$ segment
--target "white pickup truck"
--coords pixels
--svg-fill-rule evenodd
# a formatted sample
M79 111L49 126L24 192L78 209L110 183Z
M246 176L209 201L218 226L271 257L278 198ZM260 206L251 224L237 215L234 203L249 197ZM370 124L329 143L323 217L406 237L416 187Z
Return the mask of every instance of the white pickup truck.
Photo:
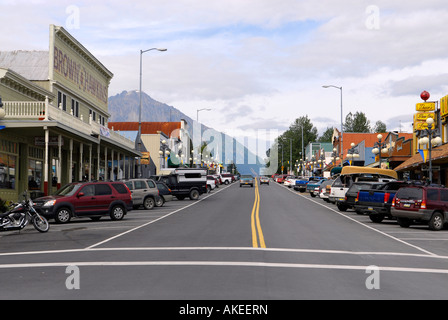
M234 180L232 179L234 179L232 174L226 173L222 173L221 176L222 183L227 185L233 182Z
M345 200L346 193L350 186L355 182L365 181L388 182L393 181L397 179L397 174L394 170L352 166L348 166L343 168L341 174L332 184L329 199L330 202L335 203L340 211L346 211Z

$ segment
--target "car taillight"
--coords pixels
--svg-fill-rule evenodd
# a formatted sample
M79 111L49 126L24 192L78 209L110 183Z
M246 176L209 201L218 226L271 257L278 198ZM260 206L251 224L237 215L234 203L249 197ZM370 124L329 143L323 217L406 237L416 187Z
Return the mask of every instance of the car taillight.
M384 203L388 203L388 202L390 198L390 193L385 193L384 196Z
M422 200L420 206L421 209L426 209L426 201Z
M358 202L359 200L359 192L358 192L356 197L355 202Z
M395 207L395 197L392 201L392 207Z

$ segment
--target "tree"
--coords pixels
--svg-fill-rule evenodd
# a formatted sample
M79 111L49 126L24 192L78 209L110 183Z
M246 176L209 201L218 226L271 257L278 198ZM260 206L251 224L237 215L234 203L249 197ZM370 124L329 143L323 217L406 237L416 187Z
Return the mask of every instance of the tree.
M379 120L379 121L376 122L374 128L373 127L373 132L378 133L383 133L387 132L387 128L385 123Z
M332 142L333 132L334 134L334 128L332 127L327 127L327 128L324 132L320 138L319 136L318 142Z
M343 126L344 128L344 132L369 133L371 132L370 123L366 116L363 112L356 112L354 115L350 112L346 117L346 118L345 122Z
M318 130L313 125L307 115L296 119L293 124L290 125L289 129L277 138L274 145L267 152L268 158L271 152L278 152L279 169L278 172L281 172L281 166L293 168L296 161L303 158L302 151L310 142L315 142L318 137ZM302 127L303 129L303 146L302 143ZM282 161L282 153L283 155L283 164ZM288 162L292 159L292 163ZM290 153L292 148L292 154Z

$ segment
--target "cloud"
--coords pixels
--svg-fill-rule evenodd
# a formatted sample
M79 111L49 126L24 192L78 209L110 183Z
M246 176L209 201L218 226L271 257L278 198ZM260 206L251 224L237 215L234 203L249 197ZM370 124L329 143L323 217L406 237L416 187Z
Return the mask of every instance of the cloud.
M371 123L411 113L419 93L426 88L435 99L446 94L448 60L445 51L448 46L446 18L448 11L444 0L410 1L405 2L376 0L374 4L378 10L378 28L368 28L365 23L372 16L366 10L372 3L366 0L322 1L272 0L246 0L210 1L201 0L151 1L136 0L125 2L116 0L102 1L67 0L54 2L41 0L32 2L1 0L0 20L9 27L0 31L1 50L30 49L48 49L48 24L56 24L66 27L68 5L79 7L79 29L67 30L115 74L110 86L110 95L139 88L139 50L155 47L166 47L168 52L151 52L143 55L143 90L156 99L174 106L194 117L195 108L215 106L222 109L221 113L201 114L201 119L220 130L228 128L277 128L285 131L294 119L307 114L320 131L331 125L340 127L340 106L338 92L321 89L324 84L341 85L344 89L344 113L360 111L366 112ZM398 122L390 120L391 126Z

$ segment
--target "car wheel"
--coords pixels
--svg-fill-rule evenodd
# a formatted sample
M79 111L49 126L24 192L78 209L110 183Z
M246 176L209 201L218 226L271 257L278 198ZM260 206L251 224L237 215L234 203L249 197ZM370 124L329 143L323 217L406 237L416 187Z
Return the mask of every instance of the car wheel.
M381 223L384 219L386 217L382 214L369 214L369 217L372 222L377 223Z
M428 224L430 229L436 231L442 230L444 225L444 219L443 214L442 214L439 212L435 212L432 216Z
M406 228L410 227L411 223L411 220L406 218L397 218L397 221L400 226L400 227L405 228Z
M347 211L348 207L345 205L341 203L337 203L337 207L339 210L339 211L343 212Z
M198 200L200 195L198 190L192 190L191 189L190 194L189 196L191 200Z
M115 221L120 220L121 220L124 218L125 212L123 207L119 205L114 205L116 206L112 207L110 214L111 219Z
M164 206L163 205L165 202L163 198L161 197L156 201L155 205L158 207Z
M58 209L54 217L55 221L58 223L62 224L67 223L70 221L71 217L71 211L67 208L61 208L59 209Z
M144 209L149 210L153 209L155 205L155 200L153 198L149 197L148 197L146 198L145 199L143 204L144 208Z
M225 185L228 185L229 183L229 181L227 179L225 182Z

